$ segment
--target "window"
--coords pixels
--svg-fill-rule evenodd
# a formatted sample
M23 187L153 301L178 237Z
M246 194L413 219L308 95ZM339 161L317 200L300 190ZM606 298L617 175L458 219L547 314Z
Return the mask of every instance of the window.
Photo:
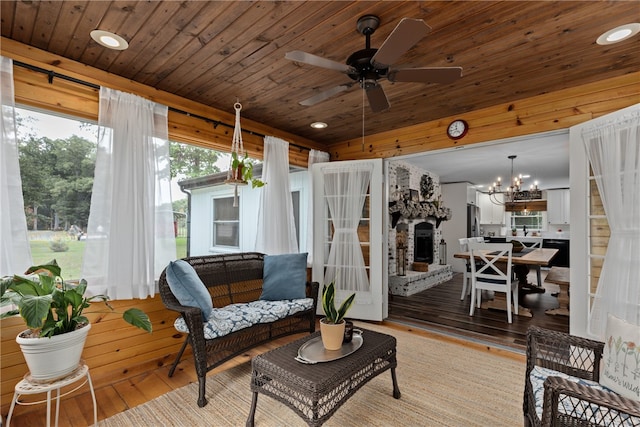
M543 227L543 216L541 211L521 211L517 212L511 212L511 228L514 228L522 230L525 226L529 230L541 230Z
M17 140L26 220L33 264L38 265L55 259L62 269L65 279L79 279L83 259L85 239L91 199L97 144L97 125L84 121L16 107L17 129Z
M221 246L239 248L240 244L239 239L239 209L240 201L238 197L238 207L233 206L234 197L213 198L213 226L212 247Z
M28 235L34 265L42 264L54 259L59 263L67 280L80 278L85 244L86 232L91 200L98 134L98 125L83 119L18 106L16 110L17 126L17 141ZM229 164L229 156L212 150L171 141L172 193L177 252L176 257L181 258L187 255L186 241L187 198L175 183L181 179L198 177L218 172ZM237 224L235 230L235 246L238 247ZM226 243L222 237L227 230L220 229L219 236Z

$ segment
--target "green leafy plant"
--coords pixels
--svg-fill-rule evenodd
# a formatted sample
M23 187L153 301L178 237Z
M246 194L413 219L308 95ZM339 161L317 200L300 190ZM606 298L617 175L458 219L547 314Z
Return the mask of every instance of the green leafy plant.
M89 323L88 319L83 315L83 311L94 302L103 302L110 311L114 311L113 307L108 303L109 298L105 295L97 295L89 297L84 296L88 283L83 279L77 284L66 282L61 278L61 270L56 261L52 260L48 264L30 267L24 276L15 275L0 279L0 305L15 304L19 309L8 311L0 315L0 319L19 314L31 331L31 337L49 337L74 331L81 325ZM153 331L149 316L138 308L130 308L123 313L123 319L130 324L148 332Z
M322 307L328 322L336 324L341 322L352 305L355 298L355 292L351 295L341 304L339 308L336 308L335 303L335 283L331 282L330 284L323 286L322 301Z
M231 152L232 159L232 163L231 165L232 169L241 171L240 176L242 180L247 182L251 182L253 188L257 188L262 187L266 184L259 179L253 178L253 164L248 158L248 154L245 153L245 155L241 160L236 152Z

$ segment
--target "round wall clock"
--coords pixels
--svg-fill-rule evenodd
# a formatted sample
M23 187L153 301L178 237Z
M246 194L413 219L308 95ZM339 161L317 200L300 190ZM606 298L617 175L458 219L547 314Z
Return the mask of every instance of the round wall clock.
M461 138L465 136L468 131L469 127L468 123L465 120L459 119L452 121L449 125L447 129L447 134L449 138L456 140Z

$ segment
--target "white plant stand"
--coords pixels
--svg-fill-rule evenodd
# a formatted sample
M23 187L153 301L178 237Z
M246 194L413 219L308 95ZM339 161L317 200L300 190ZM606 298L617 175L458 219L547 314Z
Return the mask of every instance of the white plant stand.
M51 426L51 407L52 391L56 390L55 401L56 399L55 426L58 426L60 402L61 398L78 390L87 383L91 393L93 404L94 425L97 425L97 407L95 394L90 375L88 366L82 362L78 368L69 375L63 378L49 382L42 382L34 381L28 372L20 382L16 384L13 398L7 418L7 427L10 427L11 418L16 404L21 405L34 405L46 402L47 406L46 427ZM46 400L33 401L20 401L21 396L28 395L41 394L42 392L47 394ZM83 382L71 390L61 394L61 388L75 383L83 379Z

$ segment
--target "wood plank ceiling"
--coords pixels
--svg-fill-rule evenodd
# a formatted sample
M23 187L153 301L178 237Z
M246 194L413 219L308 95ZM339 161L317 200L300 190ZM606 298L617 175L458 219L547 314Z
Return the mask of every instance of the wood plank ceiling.
M1 32L3 36L231 113L237 99L243 104L243 116L327 145L363 135L363 94L357 87L308 108L297 102L337 85L350 82L349 77L338 72L285 60L286 51L300 50L343 63L350 54L365 47L365 38L355 30L358 17L369 13L380 17L381 25L371 37L371 46L378 48L403 17L422 18L433 30L400 59L396 67L463 67L463 78L451 84L394 83L381 81L392 108L375 114L366 105L364 133L372 134L451 116L463 116L465 112L616 76L640 70L640 36L615 45L599 46L594 41L604 31L629 22L640 22L640 8L637 1L512 1L502 2L480 1L441 2L427 1L179 1L1 1ZM108 50L93 41L89 34L94 28L116 32L130 42L127 51ZM325 121L330 127L319 132L309 126L312 121Z

